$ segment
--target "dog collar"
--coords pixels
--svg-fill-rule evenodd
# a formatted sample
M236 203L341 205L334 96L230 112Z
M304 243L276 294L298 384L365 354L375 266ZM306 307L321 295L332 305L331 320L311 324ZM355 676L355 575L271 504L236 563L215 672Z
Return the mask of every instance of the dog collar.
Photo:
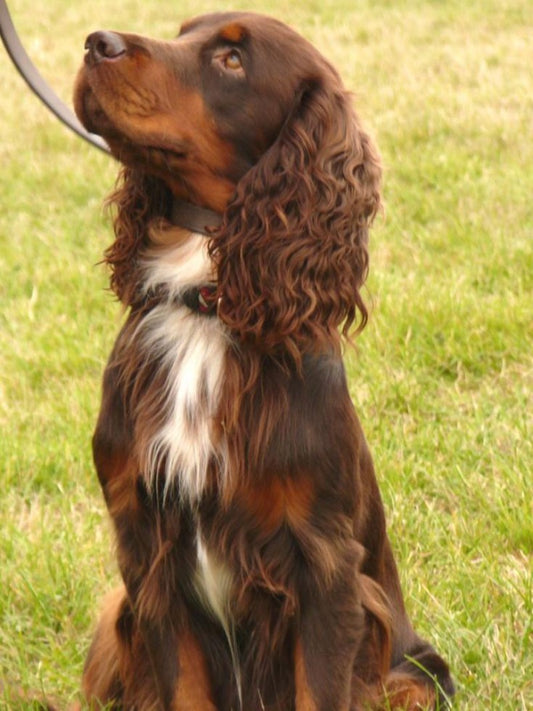
M179 300L192 311L205 316L215 316L217 311L217 300L215 299L217 288L215 284L206 284L198 287L194 287L187 290L182 294Z
M177 226L186 228L194 232L209 236L211 232L222 224L222 215L210 209L198 206L178 198L174 198L171 211L170 219L171 223Z
M187 289L174 298L170 297L169 293L166 287L162 285L150 289L133 304L139 306L143 309L152 310L155 306L165 303L172 303L185 306L194 313L205 316L216 316L218 304L216 298L217 286L213 283L208 283L195 287L191 287Z

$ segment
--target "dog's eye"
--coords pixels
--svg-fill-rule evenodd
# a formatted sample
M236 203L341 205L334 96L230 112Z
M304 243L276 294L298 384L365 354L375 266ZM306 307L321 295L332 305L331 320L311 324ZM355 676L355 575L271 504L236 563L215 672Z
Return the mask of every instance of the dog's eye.
M236 78L243 78L245 75L242 53L238 48L225 46L215 51L212 60L214 65L220 74L229 75Z
M242 69L242 59L239 51L235 49L231 49L223 58L222 60L225 68L232 71L238 71Z

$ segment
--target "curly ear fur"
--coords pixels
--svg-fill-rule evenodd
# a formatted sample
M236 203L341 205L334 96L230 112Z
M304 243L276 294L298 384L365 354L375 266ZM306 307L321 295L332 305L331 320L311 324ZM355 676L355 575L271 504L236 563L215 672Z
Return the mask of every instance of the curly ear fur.
M147 175L142 170L125 167L119 173L115 190L108 198L107 205L115 211L113 223L116 239L104 254L104 260L111 268L110 287L125 306L131 304L138 284L137 257L142 247L148 242L148 225L152 219L167 215L170 207L171 199L170 191L161 180Z
M367 311L360 293L368 268L367 237L368 228L380 206L380 160L368 137L361 129L348 96L335 76L326 76L303 89L292 113L277 139L260 160L239 182L235 197L227 209L223 226L211 239L210 251L217 264L219 284L219 316L239 340L264 353L284 352L299 362L302 353L317 350L326 343L338 343L338 327L345 336L359 315L359 330L366 324Z

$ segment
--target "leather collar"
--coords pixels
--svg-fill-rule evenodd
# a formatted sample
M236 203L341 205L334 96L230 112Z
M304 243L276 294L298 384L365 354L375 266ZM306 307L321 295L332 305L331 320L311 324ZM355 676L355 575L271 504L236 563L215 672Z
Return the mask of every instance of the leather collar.
M222 215L210 209L198 206L178 198L174 198L171 211L170 219L171 223L177 226L186 228L194 232L209 236L213 230L219 227L222 223Z
M216 284L212 283L208 283L195 287L190 287L176 297L171 298L167 289L163 284L152 288L137 301L135 305L145 310L150 310L163 303L172 303L176 305L184 305L191 311L200 315L207 316L216 316L218 305L216 297L217 289Z

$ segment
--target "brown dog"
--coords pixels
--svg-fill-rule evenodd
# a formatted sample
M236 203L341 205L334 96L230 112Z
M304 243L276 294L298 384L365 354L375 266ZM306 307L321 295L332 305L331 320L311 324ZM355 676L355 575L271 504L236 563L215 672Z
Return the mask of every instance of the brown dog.
M139 711L341 711L442 708L454 691L446 663L413 630L406 615L370 454L349 396L341 355L341 335L356 323L363 327L367 314L360 292L367 273L367 230L380 205L380 165L375 149L362 129L337 73L310 44L280 22L251 13L205 15L184 24L176 41L159 41L111 32L90 34L75 93L76 112L87 129L103 136L123 166L121 184L111 199L116 204L115 241L106 256L112 270L112 287L129 311L105 372L102 406L94 439L94 459L115 529L124 587L108 600L85 665L84 688L88 701Z

